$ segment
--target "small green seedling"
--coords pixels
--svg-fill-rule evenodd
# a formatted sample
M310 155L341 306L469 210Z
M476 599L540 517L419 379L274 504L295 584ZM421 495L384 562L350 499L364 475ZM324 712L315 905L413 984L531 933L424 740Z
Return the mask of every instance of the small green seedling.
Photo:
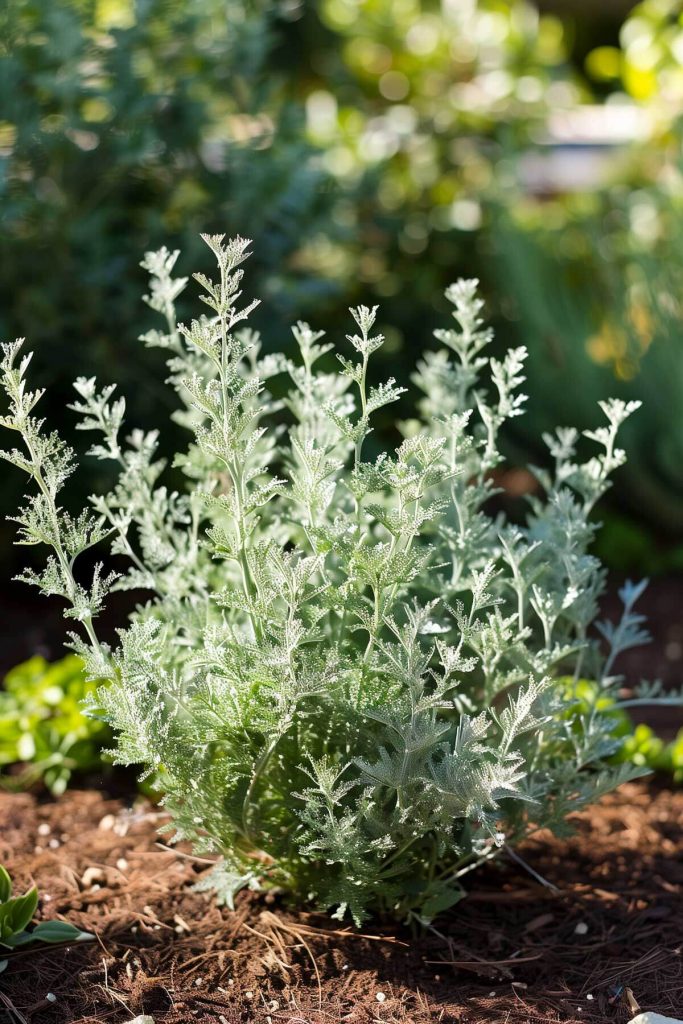
M58 920L44 921L35 925L31 931L27 930L35 913L38 902L38 889L34 886L21 896L12 897L12 881L6 869L0 865L0 946L10 950L36 942L53 944L57 943L90 941L95 937L66 922ZM0 961L0 972L4 971L9 961L5 959Z

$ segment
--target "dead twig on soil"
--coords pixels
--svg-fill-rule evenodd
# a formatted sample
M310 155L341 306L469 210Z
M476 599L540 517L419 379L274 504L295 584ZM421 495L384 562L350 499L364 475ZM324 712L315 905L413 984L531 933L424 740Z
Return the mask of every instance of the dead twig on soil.
M427 964L438 965L447 965L459 968L476 970L478 968L495 968L506 967L534 961L541 959L542 955L541 953L532 956L515 958L510 958L503 960L491 961L480 959L469 961L445 960L424 960L423 962Z
M319 1007L322 1008L322 984L317 962L309 946L303 937L304 929L299 926L288 925L270 911L263 911L258 919L271 929L274 940L286 954L285 947L278 932L294 937L303 947L308 955L315 974L318 990L318 997Z
M4 1004L10 1015L10 1019L19 1024L29 1024L26 1018L15 1006L9 998L0 990L0 1000Z

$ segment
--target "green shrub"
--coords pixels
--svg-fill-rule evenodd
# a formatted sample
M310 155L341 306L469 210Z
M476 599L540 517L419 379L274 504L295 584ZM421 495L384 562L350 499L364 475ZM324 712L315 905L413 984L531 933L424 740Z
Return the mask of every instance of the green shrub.
M618 428L636 407L611 400L600 404L606 423L587 433L595 452L582 462L576 432L566 428L547 438L555 472L538 474L545 497L533 496L524 527L490 513L500 428L523 411L523 349L510 350L502 361L485 355L492 333L483 325L475 281L460 281L447 290L456 325L436 333L441 347L420 361L416 381L423 396L398 448L368 460L364 450L375 411L396 401L401 391L393 379L368 387L368 364L384 340L375 328L377 310L358 306L337 373L319 333L300 322L293 328L301 359L260 355L257 335L244 324L255 303L240 299L247 240L204 236L219 265L216 281L197 273L207 314L176 327L174 304L186 281L172 278L177 253L147 254L151 305L165 316L165 326L145 340L163 346L191 441L175 458L188 480L184 493L163 485L157 433L122 435L125 403L91 379L77 380L75 406L83 429L100 435L91 453L120 465L118 485L75 518L60 508L62 488L74 469L74 453L33 414L41 393L29 391L21 342L5 346L2 383L11 407L2 421L24 447L3 453L36 484L17 517L21 543L47 544L51 551L44 571L26 570L23 580L67 601L65 615L81 628L70 636L91 677L105 678L95 702L117 733L118 760L158 772L177 835L225 855L212 880L225 903L244 885L278 886L359 922L371 911L428 919L460 899L462 875L542 825L564 834L566 816L644 769L609 763L622 742L613 733L612 710L621 707L614 661L620 652L647 639L634 607L644 585L623 587L623 618L591 630L605 576L589 549L596 531L588 517L625 455L616 443ZM112 650L97 637L97 617L112 587L149 591ZM566 716L575 701L562 679L571 670L594 678L615 704ZM79 555L105 540L131 567L121 576L98 563L89 583L73 569ZM290 383L281 400L271 396L268 382L278 374ZM657 699L657 688L645 687L635 700Z
M40 350L39 378L50 382L47 412L60 424L71 387L72 346L77 344L80 372L108 378L115 372L126 386L135 420L149 427L148 410L164 398L155 361L136 344L139 325L134 313L145 278L138 268L139 254L168 238L198 259L199 232L216 223L245 229L262 240L256 276L280 314L293 318L326 287L297 257L303 243L323 227L328 238L335 232L327 214L330 198L315 150L304 139L303 112L277 67L281 4L265 0L195 0L191 5L164 0L9 0L0 11L0 223L0 337L28 334ZM20 495L0 497L3 521ZM36 274L37 261L50 271ZM73 503L87 498L75 492Z
M49 665L43 657L36 656L12 669L4 679L4 689L0 691L0 783L10 786L26 787L41 779L55 796L64 792L73 773L101 768L101 750L111 739L111 732L102 720L84 715L83 701L97 688L97 683L86 681L82 659L73 654ZM21 766L20 770L9 775L2 775L2 768Z

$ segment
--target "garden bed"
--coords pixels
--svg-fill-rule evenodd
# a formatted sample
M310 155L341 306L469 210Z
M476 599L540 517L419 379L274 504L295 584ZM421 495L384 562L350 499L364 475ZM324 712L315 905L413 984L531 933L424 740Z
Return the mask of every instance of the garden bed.
M369 926L360 934L319 914L295 913L273 895L241 894L234 914L191 888L208 866L178 850L160 849L157 831L163 816L148 803L129 804L94 791L71 791L57 803L26 794L0 796L0 856L20 887L36 882L42 895L39 917L62 916L97 935L97 941L64 949L25 950L12 955L0 991L31 1024L123 1023L144 1012L153 1015L156 1024L248 1022L306 1024L428 1022L627 1021L632 1014L629 994L644 1008L676 1016L683 1008L683 792L666 790L653 783L626 786L577 818L577 833L565 842L543 837L519 849L526 863L549 883L543 886L521 865L508 860L470 877L468 897L423 937L398 928Z

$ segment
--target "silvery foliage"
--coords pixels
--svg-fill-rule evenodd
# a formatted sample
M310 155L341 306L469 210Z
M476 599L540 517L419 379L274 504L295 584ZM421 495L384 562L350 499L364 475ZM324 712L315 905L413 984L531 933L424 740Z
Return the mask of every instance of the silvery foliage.
M75 519L59 507L60 491L74 468L74 452L33 413L41 393L28 390L21 341L5 346L1 373L11 409L1 422L19 435L20 447L3 454L37 485L16 517L20 543L49 546L46 568L20 577L47 595L61 595L82 632L69 634L91 675L110 681L98 691L98 709L118 732L117 759L159 775L178 836L224 856L209 880L229 906L240 887L279 886L360 922L372 910L429 920L461 897L461 876L505 846L546 825L563 833L567 816L640 771L608 763L618 744L598 707L579 715L564 676L590 674L618 699L619 679L612 669L620 651L647 638L632 604L642 588L624 588L624 619L592 631L605 572L588 550L595 530L588 516L625 454L616 446L617 429L636 404L600 403L607 424L589 433L596 454L580 462L577 433L568 428L546 438L555 470L537 472L545 496L532 496L526 525L517 526L489 514L501 427L522 412L524 348L511 350L502 361L485 355L490 341L474 281L460 281L448 290L455 326L436 333L442 348L423 357L414 380L424 395L399 447L372 460L363 455L374 412L400 397L395 380L369 387L368 363L384 340L376 330L376 309L357 307L337 373L329 370L331 344L304 322L293 327L299 359L261 355L241 290L248 240L205 236L219 268L216 278L195 274L207 312L189 325L176 324L175 301L188 280L173 276L178 253L150 252L142 263L152 279L147 302L164 320L143 342L166 349L171 382L181 400L177 417L193 438L176 459L188 482L182 494L165 487L156 433L123 435L125 402L90 378L75 384L80 428L98 436L90 454L120 464L118 484ZM94 622L112 588L149 593L111 648L99 640ZM123 576L97 567L87 583L74 570L77 556L104 541L127 563ZM272 398L267 382L276 375L287 380L282 400Z

